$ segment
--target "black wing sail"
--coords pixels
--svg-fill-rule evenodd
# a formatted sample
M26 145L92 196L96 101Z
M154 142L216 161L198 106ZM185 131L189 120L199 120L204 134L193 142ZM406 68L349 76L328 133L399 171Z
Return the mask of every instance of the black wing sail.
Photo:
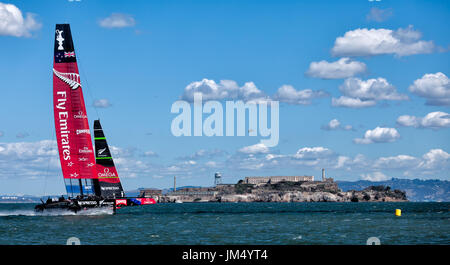
M117 198L124 197L124 192L116 169L103 131L99 120L94 120L94 136L95 144L96 166L98 178L98 182L95 186L95 192L96 194L105 198Z

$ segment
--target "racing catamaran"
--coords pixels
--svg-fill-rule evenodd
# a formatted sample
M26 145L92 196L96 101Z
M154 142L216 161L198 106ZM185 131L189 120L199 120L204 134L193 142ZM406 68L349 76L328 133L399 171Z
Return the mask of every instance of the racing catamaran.
M125 196L118 174L101 125L99 120L94 120L95 157L91 136L78 68L76 56L69 24L57 24L55 32L54 58L53 65L53 98L55 129L60 161L68 198L61 197L57 202L50 199L34 207L38 211L54 209L65 209L77 212L85 209L103 207L111 207L115 211L117 207L150 204L156 203L153 198L130 198Z

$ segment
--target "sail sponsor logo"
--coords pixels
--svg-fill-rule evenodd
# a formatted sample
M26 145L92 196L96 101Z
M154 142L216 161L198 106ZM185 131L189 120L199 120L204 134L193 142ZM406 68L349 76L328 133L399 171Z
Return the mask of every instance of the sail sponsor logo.
M99 178L108 178L117 177L115 173L114 172L110 172L110 169L108 168L104 168L103 172L99 172L98 175Z
M97 201L78 201L78 203L80 206L85 205L97 205ZM88 187L89 186L86 186L86 190Z
M101 190L104 191L112 191L119 190L119 187L115 186L111 186L113 187L101 187Z
M98 149L98 156L100 156L105 157L106 155L107 154L103 154L106 150L107 148L106 147L102 149Z
M80 157L78 160L82 162L89 160L88 159L84 157Z
M64 73L60 72L53 68L53 71L56 76L61 80L70 86L72 90L74 90L81 86L81 82L80 75L77 73Z
M87 118L87 114L86 116L82 111L79 111L78 114L74 114L74 118L77 119L82 119Z
M63 43L64 39L65 40L62 36L63 30L58 30L57 28L56 33L56 40L58 43L58 50L64 50Z
M76 134L78 135L83 134L90 134L90 133L89 129L78 129L80 130L76 130Z
M66 110L67 93L64 91L58 91L56 94L57 104L56 102L55 110L58 111L57 116L59 120L59 131L61 144L60 144L62 151L62 155L64 160L70 160L70 153L69 136L70 132L68 129L68 113Z
M64 91L58 91L57 94L58 97L57 102L56 108L59 109L64 110L66 109L65 105L67 100L67 93Z
M126 207L127 203L127 200L125 199L116 199L115 201L116 205L125 205Z
M135 200L137 200L143 205L151 204L155 204L157 202L152 198L138 198Z
M92 149L91 149L87 147L82 148L84 149L79 149L79 153L92 153Z

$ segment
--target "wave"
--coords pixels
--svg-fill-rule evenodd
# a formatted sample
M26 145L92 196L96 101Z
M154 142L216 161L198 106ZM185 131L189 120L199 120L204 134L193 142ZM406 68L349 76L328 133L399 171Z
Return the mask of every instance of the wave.
M47 210L43 212L37 212L33 210L18 210L0 211L0 217L17 216L85 216L106 215L110 215L114 214L112 209L108 209L102 208L104 209L89 209L80 211L76 213L71 211L58 209L51 210Z

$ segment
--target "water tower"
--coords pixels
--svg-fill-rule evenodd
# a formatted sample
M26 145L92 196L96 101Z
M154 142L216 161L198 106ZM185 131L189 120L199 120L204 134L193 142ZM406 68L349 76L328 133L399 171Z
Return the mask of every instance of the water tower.
M222 184L222 177L221 173L217 172L215 174L215 178L214 183L216 187L218 184Z
M173 191L176 192L176 176L174 176L174 186Z

